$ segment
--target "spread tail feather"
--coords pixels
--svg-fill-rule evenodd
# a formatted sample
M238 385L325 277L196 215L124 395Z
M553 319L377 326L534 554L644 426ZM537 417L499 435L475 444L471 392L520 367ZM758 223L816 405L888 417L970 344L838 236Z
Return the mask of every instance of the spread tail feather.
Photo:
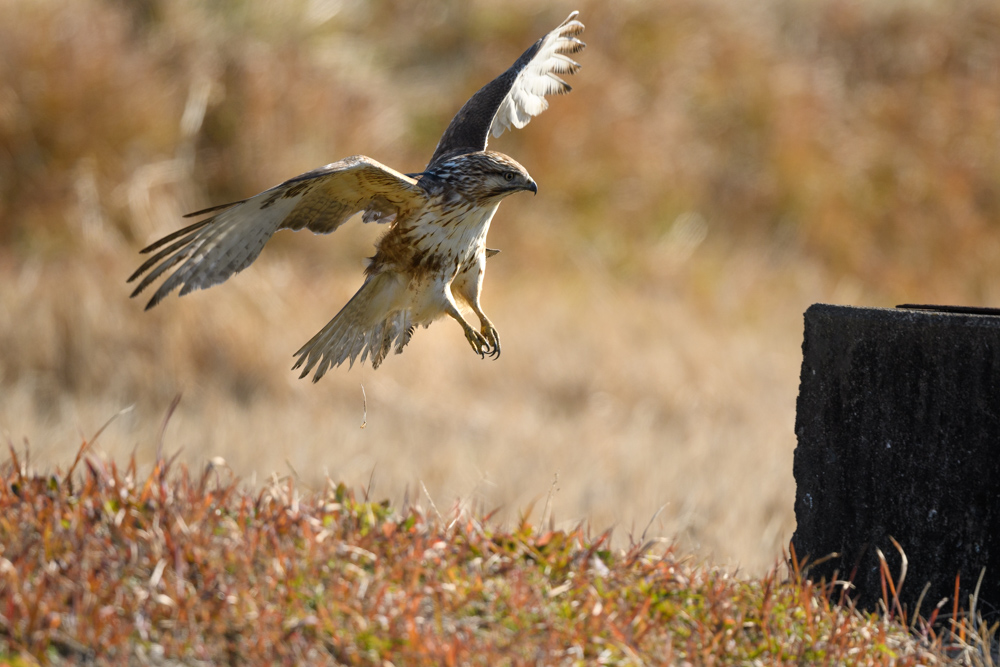
M400 353L411 337L415 328L409 320L409 312L396 305L406 286L402 276L390 273L382 273L367 278L365 283L336 316L294 355L298 358L292 369L304 366L300 377L304 378L315 368L314 382L319 380L329 369L348 361L351 367L359 355L361 363L370 358L374 369L378 367L395 344L395 353Z

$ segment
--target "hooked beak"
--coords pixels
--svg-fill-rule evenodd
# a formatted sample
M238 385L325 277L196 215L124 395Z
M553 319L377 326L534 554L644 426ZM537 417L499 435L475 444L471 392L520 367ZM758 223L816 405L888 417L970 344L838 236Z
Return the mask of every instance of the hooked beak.
M538 187L537 189L537 184L532 180L531 180L526 188L526 190L530 190L533 194L537 195Z

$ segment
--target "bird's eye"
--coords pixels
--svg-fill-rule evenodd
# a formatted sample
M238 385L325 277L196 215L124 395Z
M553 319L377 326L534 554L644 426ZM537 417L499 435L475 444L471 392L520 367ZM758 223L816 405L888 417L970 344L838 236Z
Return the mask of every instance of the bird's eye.
M506 181L512 181L514 178L515 174L513 172L507 171L509 172L505 172L504 177Z

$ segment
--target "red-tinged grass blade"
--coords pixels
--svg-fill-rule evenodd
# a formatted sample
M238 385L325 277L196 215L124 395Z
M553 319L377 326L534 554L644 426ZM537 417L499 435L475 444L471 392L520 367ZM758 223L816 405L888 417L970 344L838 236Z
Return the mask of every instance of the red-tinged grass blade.
M183 394L178 392L172 400L166 412L160 428L157 440L156 459L157 462L161 461L165 435L166 430L171 418L179 405Z

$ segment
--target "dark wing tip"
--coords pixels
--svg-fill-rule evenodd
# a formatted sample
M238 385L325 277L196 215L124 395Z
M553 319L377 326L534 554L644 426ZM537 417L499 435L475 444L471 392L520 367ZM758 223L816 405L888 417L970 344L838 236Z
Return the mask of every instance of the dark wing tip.
M144 308L144 311L148 311L160 303L166 294L164 294L162 289L156 291ZM133 292L133 297L139 292L138 288L134 294Z
M207 218L190 225L189 225L163 237L139 251L142 254L146 254L161 247L166 244L180 237L197 230L212 222L213 218ZM210 211L215 209L206 209ZM198 215L196 214L188 214L191 215Z
M181 217L190 218L209 213L226 209L245 202L247 199L231 202L214 206L185 214Z

